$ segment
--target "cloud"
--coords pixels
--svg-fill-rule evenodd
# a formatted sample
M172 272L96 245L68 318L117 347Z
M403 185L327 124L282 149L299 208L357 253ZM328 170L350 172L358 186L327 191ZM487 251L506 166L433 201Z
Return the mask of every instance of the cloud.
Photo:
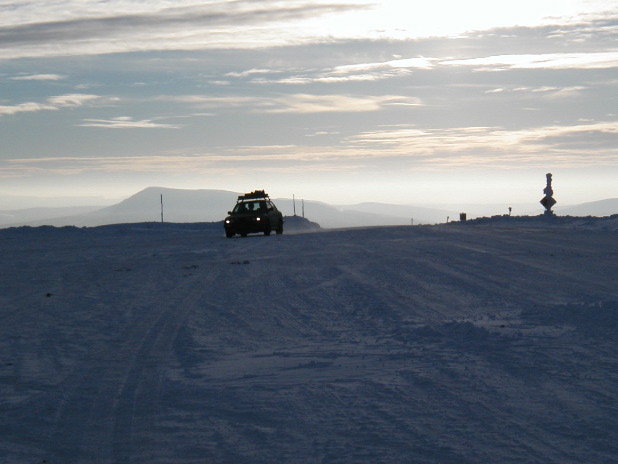
M505 88L498 88L485 91L486 94L496 94L519 93L526 93L533 94L537 97L540 96L547 99L567 98L580 95L582 91L588 88L584 86L569 86L565 87L553 86L541 86L539 87L527 87Z
M55 96L48 98L48 102L52 105L59 108L64 107L78 107L90 102L92 102L103 98L97 95L81 94L66 94L68 95Z
M55 111L64 108L72 108L81 106L101 100L103 98L97 95L81 94L69 94L65 95L49 97L45 103L27 102L14 105L0 105L0 116L13 115L18 113L46 111Z
M224 75L227 77L242 78L243 78L257 74L269 74L275 71L268 69L257 69L253 68L245 71L239 72L230 72Z
M367 132L348 138L349 146L381 157L406 157L416 159L419 165L425 168L439 166L443 168L471 168L486 167L506 169L517 167L522 168L551 164L555 165L584 166L592 164L603 165L613 165L618 162L618 152L615 148L618 137L618 122L597 122L588 124L545 126L516 130L508 130L498 127L466 127L442 129L423 129L412 126ZM600 139L605 141L599 144Z
M174 172L177 168L179 172L188 166L183 157L165 156L138 156L80 157L65 156L67 157L26 158L7 160L7 166L0 168L0 177L16 177L43 173L47 174L74 175L86 172L122 172L129 171L140 172L147 171L152 172L161 171Z
M57 74L33 74L35 75L20 76L14 77L9 79L16 81L55 81L65 79L65 77Z
M199 172L204 171L209 173L226 171L238 174L237 163L245 165L255 162L255 152L245 153L240 148L237 153L171 154L132 156L103 156L99 157L77 156L64 156L40 158L28 158L12 159L4 161L0 160L0 178L18 177L27 175L46 174L74 175L89 172L107 172L111 173L122 172L153 172L174 173ZM271 153L260 156L260 161L279 161L288 157ZM288 148L287 153L294 153L294 149Z
M27 102L14 105L0 105L0 116L13 115L19 113L31 112L48 111L57 110L58 108L51 105L44 104L32 102Z
M202 153L194 154L180 153L155 155L88 157L66 156L39 158L23 158L0 161L0 178L18 177L30 175L45 174L75 175L87 172L106 172L110 173L121 172L154 172L186 174L187 172L208 174L219 173L229 175L239 175L239 166L251 167L251 172L305 172L309 164L312 171L338 171L362 166L362 162L356 165L350 163L350 157L340 148L290 145L265 145L261 146L239 146L213 153ZM345 162L345 166L332 162L338 160Z
M373 112L388 106L422 106L422 101L418 98L414 97L390 95L374 96L358 96L333 94L323 95L298 93L292 94L269 96L242 96L214 97L199 95L171 96L160 96L157 100L166 101L171 101L191 104L203 108L227 110L235 109L248 111L254 113L281 114L285 113L294 114L328 113L337 112Z
M449 60L441 61L439 65L458 66L473 66L481 70L533 69L605 69L618 67L618 52L602 52L600 53L563 53L541 54L503 55L457 60Z
M554 26L553 38L571 34L568 28L578 24L579 39L586 41L586 35L599 34L592 22L616 17L616 7L588 2L541 2L529 0L508 4L485 0L473 0L462 2L438 0L423 4L400 0L385 0L378 2L371 0L308 0L293 2L283 2L279 0L246 0L197 2L193 0L135 2L122 0L109 0L98 2L79 2L75 0L63 0L59 2L12 2L11 7L5 7L0 18L0 59L13 59L23 57L64 56L175 50L246 49L364 39L393 41L426 38L465 36L471 32L498 28ZM610 22L603 28L609 35L612 26Z
M435 58L416 57L418 58L411 58L391 60L383 62L364 63L360 64L337 66L333 71L334 74L345 74L356 73L360 71L366 71L374 69L389 68L401 69L405 68L432 69Z
M291 40L301 40L303 28L290 26L312 18L366 8L365 4L306 2L297 5L276 1L264 1L239 0L210 2L203 4L191 4L168 8L160 8L167 3L155 3L140 11L135 11L120 3L116 9L90 10L81 5L74 4L74 13L67 17L51 12L44 22L29 15L28 20L18 20L0 27L0 40L3 44L0 58L12 58L54 55L95 54L152 50L187 50L217 48L250 48L287 44Z
M280 113L306 114L313 113L350 112L370 112L377 111L387 106L401 105L418 106L422 105L421 99L413 97L395 96L391 95L377 96L362 96L340 95L335 94L327 95L303 94L293 94L277 97L271 100L269 105L264 107L264 112L273 114Z
M137 156L61 157L12 159L0 163L0 178L52 173L70 175L88 172L126 172L205 173L238 174L240 166L253 172L326 172L370 170L379 165L383 171L384 161L395 161L391 164L397 171L458 171L482 169L499 169L503 170L537 168L580 168L590 166L615 166L618 162L618 152L615 147L618 137L618 122L584 122L574 125L556 125L510 130L500 127L457 127L445 129L426 129L403 125L389 126L377 131L365 132L339 140L333 145L243 145L218 148L215 152L193 153L173 153ZM128 118L116 118L120 122L138 122Z
M81 127L94 127L116 129L128 129L145 128L149 129L153 128L176 129L180 128L182 126L155 122L155 121L149 119L141 120L135 120L130 117L118 117L111 119L85 119L84 123L77 125Z
M420 69L427 70L433 68L436 59L432 58L418 57L420 58L399 59L382 62L364 63L348 65L343 65L320 71L311 70L303 74L288 77L276 78L259 77L254 79L253 83L264 84L278 84L301 85L316 83L325 83L329 84L336 83L371 81L376 81L409 75L412 69ZM246 77L256 74L282 73L285 71L259 70L252 70L244 72L227 74L231 77Z
M421 101L418 98L394 96L362 96L328 95L294 94L279 97L272 101L276 104L271 108L266 109L266 113L294 113L299 114L314 113L337 112L365 112L376 111L387 105L407 104L410 105L421 105Z

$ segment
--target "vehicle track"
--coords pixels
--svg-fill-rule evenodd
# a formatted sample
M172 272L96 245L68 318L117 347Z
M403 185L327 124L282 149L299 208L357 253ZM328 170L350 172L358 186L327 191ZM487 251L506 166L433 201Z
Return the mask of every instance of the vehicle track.
M44 456L48 463L122 463L133 462L134 441L140 437L140 431L150 424L152 416L157 410L158 395L164 372L173 360L172 348L181 330L192 312L199 308L193 303L200 300L200 295L209 290L209 284L218 276L218 267L212 267L206 272L200 272L192 275L185 270L168 270L164 264L151 277L151 289L148 293L140 289L140 294L150 293L151 297L144 301L130 300L130 291L126 300L118 303L136 307L133 322L116 335L105 350L92 356L88 362L77 364L77 370L59 386L63 398L53 421L53 427ZM172 283L166 283L163 289L158 289L154 282L175 273Z

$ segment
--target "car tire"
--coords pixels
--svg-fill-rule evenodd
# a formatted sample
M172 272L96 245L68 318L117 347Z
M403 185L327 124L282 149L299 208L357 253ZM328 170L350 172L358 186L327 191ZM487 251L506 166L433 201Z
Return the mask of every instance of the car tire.
M276 230L276 234L279 235L283 234L283 221L280 221L278 226Z

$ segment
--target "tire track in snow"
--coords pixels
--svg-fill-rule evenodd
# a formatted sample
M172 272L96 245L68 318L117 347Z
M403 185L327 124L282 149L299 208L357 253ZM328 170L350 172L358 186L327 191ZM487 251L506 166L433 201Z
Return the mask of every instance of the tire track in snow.
M112 439L112 461L119 464L133 461L133 436L136 421L141 425L148 424L148 418L156 408L158 400L158 392L161 381L161 367L169 363L170 352L179 332L189 315L195 308L192 304L196 295L196 287L203 282L192 282L191 285L184 285L180 288L173 290L189 294L184 297L178 297L166 303L160 316L156 321L141 338L139 346L133 355L129 370L124 379L114 409L114 427Z
M208 282L214 280L218 274L218 267L206 273L200 272L193 276L177 275L175 283L158 292L153 285L152 296L145 301L129 302L142 308L134 323L115 338L116 343L105 351L92 358L92 366L81 372L77 372L63 383L63 399L54 420L55 431L50 438L46 458L48 463L122 463L133 462L133 435L136 429L148 424L150 415L156 410L158 387L161 381L161 369L169 364L173 343L190 313L196 309L194 303L208 287ZM160 272L169 278L169 269L163 268ZM136 289L143 294L149 293L147 289ZM152 279L157 280L162 275L155 275Z

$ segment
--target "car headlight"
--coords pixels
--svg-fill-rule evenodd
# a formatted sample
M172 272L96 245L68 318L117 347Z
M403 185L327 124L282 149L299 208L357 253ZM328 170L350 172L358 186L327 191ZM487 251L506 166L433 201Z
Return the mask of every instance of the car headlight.
M225 222L226 224L230 224L231 223L230 219L226 219Z
M261 218L260 217L256 217L256 221L261 221Z

